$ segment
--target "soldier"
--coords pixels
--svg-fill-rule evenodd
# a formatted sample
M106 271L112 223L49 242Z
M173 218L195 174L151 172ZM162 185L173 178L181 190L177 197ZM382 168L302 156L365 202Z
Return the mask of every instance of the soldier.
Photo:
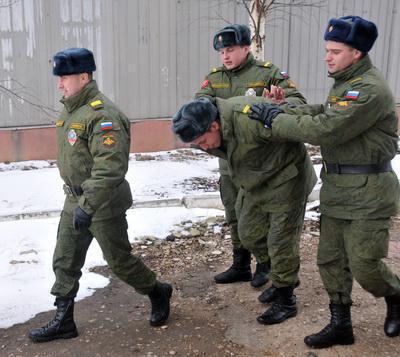
M192 143L213 154L222 156L227 160L228 168L235 186L240 187L243 193L241 212L238 218L238 232L241 243L259 260L263 253L264 242L267 241L271 264L270 277L276 289L275 298L271 307L262 315L257 318L258 322L269 325L279 323L297 314L297 305L293 290L298 281L299 259L299 239L302 228L306 200L316 181L316 176L304 144L292 142L270 142L270 136L260 123L246 119L251 104L265 102L263 97L242 97L229 98L228 100L216 98L214 106L208 98L201 98L183 106L173 118L173 130L183 142Z
M390 217L397 213L399 197L399 182L390 164L397 151L397 120L393 95L381 73L373 66L368 54L378 35L375 24L357 16L347 16L330 20L325 32L326 48L326 60L329 75L335 82L329 93L326 104L285 109L288 114L282 113L282 108L272 105L255 106L250 117L263 122L272 132L274 138L307 142L320 146L324 162L321 174L323 184L320 195L321 227L317 262L321 277L330 299L331 322L318 333L305 337L305 343L310 347L323 348L338 344L346 345L354 343L350 309L352 304L351 294L353 278L366 290L376 297L384 297L387 305L387 313L384 325L385 334L390 337L400 335L400 279L381 261L388 253Z
M92 52L83 48L69 48L54 55L53 74L58 76L58 88L63 94L62 102L64 109L56 122L58 142L58 166L63 180L66 197L58 228L57 241L53 258L53 268L56 280L50 292L55 296L56 315L46 326L29 331L29 338L35 342L44 342L61 338L72 338L78 335L73 316L74 302L79 286L79 281L86 254L93 237L97 239L107 263L115 274L141 294L148 294L152 306L150 325L159 326L168 319L172 292L171 285L157 281L154 273L139 258L132 255L127 233L126 211L132 204L131 190L125 176L128 166L130 142L130 123L127 117L106 97L100 92L91 74L96 68Z
M290 79L286 72L282 72L270 62L256 61L250 50L251 40L250 30L247 26L235 24L226 27L217 32L214 37L213 44L214 49L219 52L220 59L223 66L212 69L211 73L207 75L201 86L200 90L196 93L196 98L207 97L214 102L216 97L226 99L236 96L262 96L264 91L269 96L279 100L279 93L275 91L275 86L282 88L286 97L287 102L305 104L305 99L297 90L294 83ZM265 240L263 246L264 250L258 254L260 260L257 260L256 270L252 278L250 263L251 259L250 252L243 247L237 231L237 219L235 209L239 189L234 184L229 175L227 163L224 159L219 159L220 175L220 186L221 198L225 208L225 216L231 230L233 253L233 263L230 268L214 277L216 283L231 283L239 281L251 281L252 287L259 287L267 282L270 268L270 261ZM274 288L267 290L267 294L271 295L267 300L271 301L274 292ZM266 302L265 298L259 297L262 301Z

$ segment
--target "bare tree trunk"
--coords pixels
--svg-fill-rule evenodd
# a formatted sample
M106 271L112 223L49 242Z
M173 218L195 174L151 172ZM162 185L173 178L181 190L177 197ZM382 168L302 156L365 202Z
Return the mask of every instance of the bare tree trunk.
M252 52L256 59L264 60L264 51L265 29L265 14L263 9L263 5L261 0L252 0L250 7L251 11L250 12L249 21L251 32L252 40L251 49L252 47Z

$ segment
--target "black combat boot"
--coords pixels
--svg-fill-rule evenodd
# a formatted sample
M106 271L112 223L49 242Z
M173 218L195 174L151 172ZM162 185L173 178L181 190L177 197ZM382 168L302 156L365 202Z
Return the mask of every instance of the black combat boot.
M47 342L56 339L66 339L73 338L78 336L78 332L73 318L74 304L74 299L70 298L63 298L57 297L54 304L57 308L55 317L44 326L40 328L34 329L29 332L29 338L34 342Z
M276 294L277 288L272 284L270 287L265 290L258 296L258 300L262 303L266 303L264 304L270 303L274 301L276 297ZM300 281L297 281L295 285L293 286L296 288L300 285Z
M267 283L269 279L268 280L268 275L270 271L270 268L268 264L262 263L257 263L256 268L256 270L250 283L252 287L259 287Z
M214 279L217 284L227 284L242 281L248 281L252 280L251 267L250 265L251 261L251 255L248 250L243 248L233 249L233 263L231 267L227 270L223 272L216 275Z
M148 295L150 299L151 303L151 314L149 322L151 326L160 326L164 324L169 317L170 309L170 301L172 294L173 289L171 285L167 283L162 283L157 281L152 291Z
M314 348L326 348L335 345L349 345L354 343L354 337L351 319L350 304L344 305L331 303L329 306L331 313L331 322L323 329L319 332L305 337L304 341L307 346Z
M385 334L389 337L395 337L400 335L400 296L389 296L385 298L387 306L387 315L385 320L384 327Z
M280 323L289 318L297 315L297 311L296 296L293 294L294 286L287 286L289 287L276 288L276 297L271 307L268 309L261 315L257 317L257 321L262 324L271 325Z

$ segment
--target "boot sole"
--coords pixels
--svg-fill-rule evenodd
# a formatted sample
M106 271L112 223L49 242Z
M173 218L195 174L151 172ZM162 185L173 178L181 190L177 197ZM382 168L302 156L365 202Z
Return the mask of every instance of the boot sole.
M215 283L220 284L229 284L239 282L247 282L252 280L252 277L251 272L250 274L246 276L246 275L243 276L235 279L229 280L218 280L218 278L214 277L214 279Z
M337 345L350 345L354 344L355 341L353 337L352 339L346 340L340 340L340 343L339 341L334 343L329 343L318 345L308 344L305 342L306 345L311 348L318 349L328 348Z
M257 321L261 324L268 325L272 325L281 323L288 319L296 316L297 315L297 311L295 311L286 316L285 317L278 320L269 321L263 320L261 316L257 317Z
M60 339L67 339L74 338L78 337L78 333L77 331L73 331L71 332L65 333L54 336L41 337L37 336L32 336L28 335L28 336L32 341L36 343L49 342L53 340Z
M391 337L396 337L400 335L400 332L394 333L387 333L385 330L385 335L388 337L393 338Z
M168 320L170 312L170 300L172 296L173 289L171 285L168 284L167 288L166 286L167 291L168 301L168 308L167 312L162 319L160 319L156 321L149 321L151 326L154 327L162 326Z

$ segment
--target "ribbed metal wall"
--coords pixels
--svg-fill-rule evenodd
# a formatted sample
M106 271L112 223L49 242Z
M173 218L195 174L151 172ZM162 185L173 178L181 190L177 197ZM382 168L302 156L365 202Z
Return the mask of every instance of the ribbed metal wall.
M380 69L388 80L390 85L396 96L396 101L400 103L400 85L399 81L400 71L399 67L400 49L398 38L400 27L400 16L397 12L399 6L395 0L378 1L374 0L329 0L324 7L306 7L298 8L294 7L282 9L283 11L273 13L271 19L267 21L266 31L267 35L265 59L271 60L277 65L288 71L291 76L310 103L319 103L325 101L328 90L333 81L327 77L326 66L324 62L325 50L323 38L328 20L333 17L352 15L357 15L373 21L377 24L379 33L376 43L370 53L374 65Z
M124 110L131 119L163 118L172 116L181 104L191 99L209 70L218 64L218 57L211 45L213 33L227 23L247 23L247 15L240 1L230 0L10 0L11 6L4 6L8 0L0 1L0 39L0 128L51 124L58 115L52 110L60 109L59 94L56 89L56 80L51 74L52 64L51 57L55 52L68 47L87 47L94 51L98 68L95 75L101 89ZM330 82L326 75L323 34L329 17L355 14L371 19L377 23L380 34L376 45L371 54L375 63L387 77L400 103L400 44L396 37L400 29L400 20L396 0L375 1L371 0L331 0L322 8L310 7L299 9L286 7L282 12L273 14L266 25L267 41L265 59L272 61L283 70L287 70L310 102L324 102Z

